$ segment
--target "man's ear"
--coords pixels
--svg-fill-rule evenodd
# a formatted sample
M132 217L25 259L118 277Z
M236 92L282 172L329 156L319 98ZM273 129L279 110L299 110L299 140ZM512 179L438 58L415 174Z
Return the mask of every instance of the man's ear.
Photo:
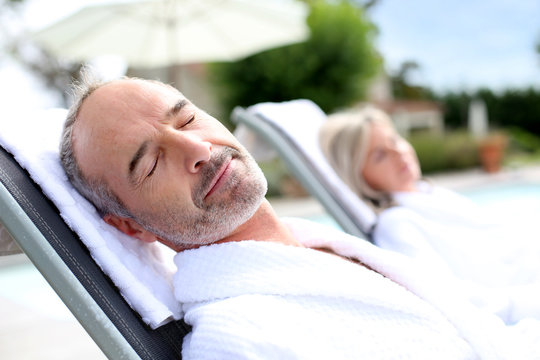
M159 239L155 234L147 230L134 220L130 218L127 218L109 214L106 214L103 218L106 223L116 228L122 232L128 235L138 239L144 242L153 242Z

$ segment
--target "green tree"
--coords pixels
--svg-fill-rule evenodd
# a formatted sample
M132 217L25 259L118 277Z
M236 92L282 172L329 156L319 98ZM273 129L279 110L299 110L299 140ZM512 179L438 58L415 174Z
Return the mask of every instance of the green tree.
M248 106L262 101L282 101L301 98L311 99L326 111L331 111L351 104L363 98L370 78L377 73L382 60L374 48L373 41L377 29L367 18L363 7L354 5L347 1L309 1L310 11L307 22L311 32L310 38L305 42L263 52L234 63L225 63L217 64L212 67L213 80L218 86L218 93L227 114L236 105Z
M535 134L540 135L540 90L531 87L526 89L510 89L506 90L498 97L497 105L492 112L491 118L495 124L504 127L519 127Z
M432 91L425 87L413 84L410 78L412 72L420 70L420 66L416 61L408 60L401 63L400 67L395 74L390 76L390 78L392 85L392 90L394 98L399 99L409 99L413 100L424 99L433 99L434 95Z
M507 89L501 92L496 93L489 89L483 88L471 93L464 92L452 93L446 93L437 99L443 104L445 111L445 125L454 128L467 126L468 112L470 102L474 99L480 99L485 102L487 108L489 121L491 127L500 128L519 128L540 136L540 90L531 87L524 89Z
M468 108L472 97L467 92L462 91L460 92L450 92L437 96L437 101L443 105L444 115L444 122L446 127L451 128L467 127Z

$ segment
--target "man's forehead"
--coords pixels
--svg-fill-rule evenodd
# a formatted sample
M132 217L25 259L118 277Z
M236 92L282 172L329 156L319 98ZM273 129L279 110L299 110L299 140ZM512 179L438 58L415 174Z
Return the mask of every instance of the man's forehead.
M93 98L98 101L101 101L105 104L110 104L110 106L123 102L128 102L132 100L134 106L147 99L166 98L172 97L177 98L179 97L184 98L184 96L177 90L173 87L159 82L144 80L130 79L128 80L117 80L102 86L94 91L94 93L89 96L89 99Z
M73 132L74 152L81 162L81 169L92 171L86 165L93 164L99 159L103 162L107 162L104 158L106 153L111 154L106 158L114 156L109 151L114 145L119 152L121 147L131 145L135 146L135 140L130 130L131 126L137 126L149 117L160 117L181 98L184 98L182 94L169 86L155 82L140 80L116 80L97 89L85 99L81 107ZM98 170L95 166L92 170Z
M182 99L188 100L179 91L172 87L162 83L144 80L116 80L110 83L104 85L97 89L85 99L82 105L78 116L81 123L88 122L106 127L108 122L114 122L115 120L136 119L140 117L158 117L162 116L177 102ZM107 122L102 122L105 118Z

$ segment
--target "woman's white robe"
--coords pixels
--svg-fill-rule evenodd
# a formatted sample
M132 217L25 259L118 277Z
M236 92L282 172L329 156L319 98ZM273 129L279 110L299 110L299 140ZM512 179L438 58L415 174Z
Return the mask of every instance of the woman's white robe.
M513 213L503 213L480 207L469 199L452 191L425 183L421 183L420 191L393 194L398 206L383 211L380 215L373 234L374 243L379 247L401 253L425 263L429 267L449 272L463 281L462 285L469 288L471 296L478 305L487 308L496 313L507 323L514 323L524 318L530 317L540 319L540 233L534 228L535 220L519 218Z

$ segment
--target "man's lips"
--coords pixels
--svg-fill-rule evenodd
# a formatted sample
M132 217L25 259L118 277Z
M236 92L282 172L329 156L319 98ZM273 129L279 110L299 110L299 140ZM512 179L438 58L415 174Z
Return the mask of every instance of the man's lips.
M204 198L208 198L211 194L218 190L225 182L230 172L230 166L233 159L232 158L227 161L225 161L216 173L214 177L208 187L208 190Z

